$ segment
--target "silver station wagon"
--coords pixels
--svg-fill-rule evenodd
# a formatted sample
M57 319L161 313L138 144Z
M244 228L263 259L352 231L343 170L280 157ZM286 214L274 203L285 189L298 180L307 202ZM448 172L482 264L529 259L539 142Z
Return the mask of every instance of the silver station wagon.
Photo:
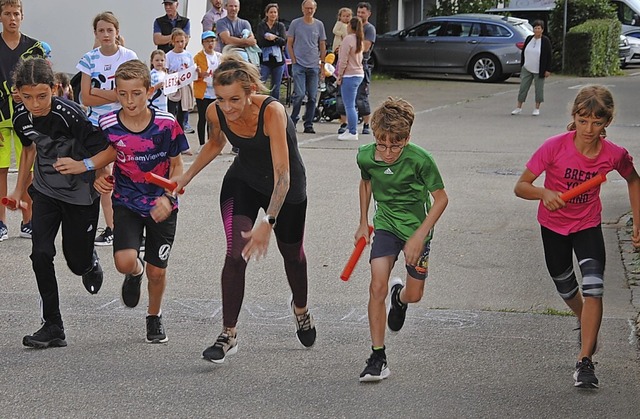
M471 74L476 81L485 82L504 81L513 74L520 72L521 50L527 36L533 34L532 28L526 20L517 18L480 14L431 17L405 29L378 35L372 54L372 65L376 70L400 73L434 73Z

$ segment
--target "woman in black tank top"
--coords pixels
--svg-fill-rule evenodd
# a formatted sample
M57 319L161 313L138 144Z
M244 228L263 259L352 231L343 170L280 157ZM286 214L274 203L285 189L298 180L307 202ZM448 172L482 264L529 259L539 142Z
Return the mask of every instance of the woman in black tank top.
M272 229L275 234L279 250L284 260L286 274L292 293L291 309L297 326L297 339L306 347L313 346L316 336L314 321L307 307L308 278L306 257L303 248L303 238L307 206L305 169L297 145L295 128L281 103L268 96L255 93L267 90L260 80L258 69L235 54L223 55L221 64L214 73L216 100L207 110L207 121L210 126L209 138L191 166L183 175L175 178L178 190L185 186L222 151L227 141L240 150L224 178L220 196L221 212L227 240L227 250L222 275L223 311L223 330L213 345L204 351L203 357L211 362L222 363L226 356L237 352L237 336L236 325L244 294L245 272L248 261L253 258L257 260L266 255ZM260 208L266 213L259 223L255 224Z

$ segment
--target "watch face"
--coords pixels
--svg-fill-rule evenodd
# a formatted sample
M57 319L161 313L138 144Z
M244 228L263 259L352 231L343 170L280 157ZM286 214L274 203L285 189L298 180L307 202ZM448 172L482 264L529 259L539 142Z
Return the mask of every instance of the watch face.
M267 216L269 224L274 225L276 222L276 218L272 216Z

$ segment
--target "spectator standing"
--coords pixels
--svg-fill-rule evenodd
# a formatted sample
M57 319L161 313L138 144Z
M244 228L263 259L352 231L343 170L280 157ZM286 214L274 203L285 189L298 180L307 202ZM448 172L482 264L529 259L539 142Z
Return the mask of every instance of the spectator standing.
M21 0L0 0L0 20L2 24L2 32L0 36L0 94L0 196L6 196L8 187L8 174L11 161L11 143L14 143L17 164L19 164L22 147L21 143L15 135L12 122L12 118L14 111L14 104L20 102L18 95L14 92L11 75L15 66L20 60L30 56L45 57L45 51L38 41L21 33L20 28L23 18L22 4ZM25 193L21 199L27 203L27 208L22 210L22 217L20 237L31 238L31 198ZM6 214L5 207L0 205L0 242L8 239L8 228L6 224Z
M201 37L203 49L195 55L194 61L197 67L198 77L194 82L194 94L196 101L198 113L198 121L197 130L199 142L199 147L197 152L199 153L204 145L207 132L206 112L210 104L214 102L216 98L215 91L213 84L213 73L220 63L222 55L215 50L216 43L216 34L212 31L204 31Z
M136 53L119 44L119 23L116 17L110 12L104 12L97 15L93 21L94 36L99 46L83 55L76 67L82 74L80 96L83 105L88 107L88 117L91 123L97 127L99 116L111 112L120 108L115 89L114 75L119 65L127 61L138 58ZM111 198L109 194L101 195L101 205L106 226L95 239L95 244L99 246L111 246L113 241L113 210L111 204ZM110 166L106 170L111 170Z
M166 112L168 112L167 96L164 93L164 81L167 75L166 62L166 54L161 50L156 50L151 53L150 61L151 61L150 67L151 69L150 73L151 85L154 91L149 101L149 105L153 108Z
M173 49L173 45L171 43L171 34L175 28L179 28L183 30L187 37L187 43L190 35L190 22L188 18L179 15L177 11L179 3L177 0L167 0L163 2L166 14L155 19L154 24L153 42L158 48L166 53Z
M349 21L347 36L343 39L339 54L338 62L337 83L340 87L341 93L346 110L348 125L348 130L338 136L338 140L358 140L357 127L358 116L356 110L356 97L358 89L364 78L364 72L362 64L363 60L363 32L362 23L359 18L355 17Z
M533 116L539 116L540 112L540 106L544 99L544 80L551 75L552 53L552 45L550 39L543 35L544 27L544 22L536 19L533 23L534 34L527 37L524 44L521 54L521 65L522 63L520 78L521 81L517 101L517 106L510 114L517 115L522 112L522 106L525 101L532 82L534 83L535 97L535 107L532 113Z
M294 81L294 91L292 97L293 107L291 115L293 122L297 124L303 99L307 95L306 111L304 115L304 133L316 134L312 123L315 114L320 67L324 65L326 53L326 35L323 23L314 17L318 4L313 0L303 0L302 5L303 17L294 19L289 27L287 47L292 63L292 74Z
M286 36L286 29L283 23L278 21L279 13L279 8L277 3L270 3L265 8L265 18L258 24L256 32L258 45L262 50L261 68L261 80L265 83L271 76L271 84L270 95L279 100L280 96L280 88L282 81L284 70L285 61L284 48L287 42Z
M369 99L369 88L371 80L371 68L369 64L369 60L376 40L376 27L368 21L371 15L371 4L368 2L360 2L357 6L357 16L363 23L364 38L363 59L364 78L358 90L356 101L359 116L363 118L363 123L362 134L366 135L371 133L370 124L371 113ZM341 125L338 131L339 135L347 130L344 106L340 99L337 105L339 113L341 114Z
M210 0L212 7L209 11L204 14L202 21L202 29L203 33L208 31L217 32L217 21L227 16L227 10L224 8L222 0ZM216 42L215 51L222 52L222 47L220 42Z
M339 52L339 48L343 39L347 36L348 32L348 25L353 15L352 9L345 7L342 8L340 8L337 16L337 20L332 31L334 35L334 38L332 46L333 53L337 55Z
M240 9L240 0L227 0L226 6L227 16L218 20L216 24L218 40L220 47L220 51L227 45L244 48L258 45L250 24L246 19L239 18L238 14Z

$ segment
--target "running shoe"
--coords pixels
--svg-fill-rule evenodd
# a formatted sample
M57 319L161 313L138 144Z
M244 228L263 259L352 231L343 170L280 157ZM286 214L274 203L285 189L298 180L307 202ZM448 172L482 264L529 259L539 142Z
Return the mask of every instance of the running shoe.
M24 336L22 345L38 349L43 349L51 347L66 347L67 345L65 338L64 330L59 326L55 324L44 324L40 329L31 335Z
M8 239L8 229L5 223L1 221L0 222L0 242Z
M387 361L385 356L377 354L374 350L366 362L366 367L360 375L359 380L361 382L377 382L382 380L386 378L390 375L390 371L387 365Z
M25 238L31 239L32 237L32 225L30 220L29 222L25 223L21 222L20 233L20 237Z
M293 297L291 297L290 305L291 307L296 327L296 334L297 338L302 345L306 347L310 347L314 345L316 338L316 331L313 317L308 309L302 314L296 314L294 308Z
M121 297L124 305L130 308L133 308L137 306L139 302L141 293L141 283L144 272L145 263L139 256L138 259L142 265L142 271L139 275L127 274L124 279L122 286L121 293Z
M598 380L595 374L595 369L594 364L588 357L583 357L582 360L576 363L576 370L573 375L575 381L574 386L581 388L598 388Z
M237 343L237 336L231 336L226 328L218 337L214 345L205 349L202 355L205 360L218 364L223 363L227 355L232 355L236 353L238 348Z
M389 310L387 319L387 323L390 330L394 332L401 330L405 321L408 305L400 302L399 298L401 290L404 286L401 279L396 277L391 280L390 287L390 297Z
M107 226L103 229L99 229L97 230L101 233L95 238L94 244L98 246L111 246L113 243L113 233L111 228Z
M146 318L146 327L147 331L146 340L147 343L165 343L168 341L162 321L162 316L148 315Z
M82 275L82 280L83 284L88 292L92 294L97 294L101 287L103 282L103 270L99 262L99 259L94 248L93 261L93 265L91 269Z

